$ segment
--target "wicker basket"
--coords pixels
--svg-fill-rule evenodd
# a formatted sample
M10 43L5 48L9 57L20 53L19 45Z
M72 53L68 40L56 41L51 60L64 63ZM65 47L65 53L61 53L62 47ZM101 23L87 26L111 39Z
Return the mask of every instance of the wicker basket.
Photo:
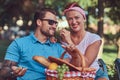
M63 80L95 80L92 78L87 78L75 77L65 78L67 77L63 78ZM45 80L60 80L56 78L54 78L56 77L47 76L47 79Z
M75 71L72 71L64 73L64 75L63 80L94 80L95 74L94 70L93 72L85 72ZM46 71L45 69L47 77L46 80L59 80L57 75L57 71L50 70L46 69Z
M70 70L69 72L65 72L64 75L63 80L94 80L95 76L95 72L96 72L94 68L85 68L85 64L86 66L85 61L83 56L79 54L80 58L81 56L82 63L82 67L79 67L79 68L63 60L62 60L65 53L66 52L64 52L61 57L62 58L55 58L50 56L48 59L52 62L55 62L59 64L60 65L64 64L63 63L69 66ZM46 77L47 75L46 80L60 80L58 78L57 71L46 69L45 71L46 73Z
M70 78L64 77L63 80L95 80L92 78L88 78L76 77L68 77ZM45 80L60 80L56 78L54 78L56 77L47 76L47 79Z

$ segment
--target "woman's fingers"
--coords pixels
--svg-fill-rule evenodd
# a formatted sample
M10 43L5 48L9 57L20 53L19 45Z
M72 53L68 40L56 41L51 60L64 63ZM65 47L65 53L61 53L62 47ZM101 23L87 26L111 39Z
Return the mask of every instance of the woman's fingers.
M60 32L60 36L63 37L67 36L66 37L70 34L70 33L71 32L65 29L62 29Z
M74 53L72 52L76 49L75 45L66 45L68 46L63 45L62 46L69 54Z

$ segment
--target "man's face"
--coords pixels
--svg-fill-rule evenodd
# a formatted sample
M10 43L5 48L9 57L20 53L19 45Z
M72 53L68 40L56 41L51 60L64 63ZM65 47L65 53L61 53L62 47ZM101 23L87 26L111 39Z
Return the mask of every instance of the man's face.
M57 24L57 19L55 15L49 12L48 11L45 15L45 16L42 20L41 18L41 23L42 25L40 29L41 33L46 36L53 36L56 30Z

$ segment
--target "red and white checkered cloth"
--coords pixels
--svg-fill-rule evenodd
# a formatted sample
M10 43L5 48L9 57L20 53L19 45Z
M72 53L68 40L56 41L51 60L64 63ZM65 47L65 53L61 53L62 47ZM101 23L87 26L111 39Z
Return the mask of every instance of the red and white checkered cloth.
M64 77L77 77L75 76L85 77L83 78L88 77L95 78L95 71L90 72L86 72L72 71L68 71L70 72L65 72ZM56 77L57 78L58 77L57 72L58 71L53 70L45 69L46 74L50 76Z

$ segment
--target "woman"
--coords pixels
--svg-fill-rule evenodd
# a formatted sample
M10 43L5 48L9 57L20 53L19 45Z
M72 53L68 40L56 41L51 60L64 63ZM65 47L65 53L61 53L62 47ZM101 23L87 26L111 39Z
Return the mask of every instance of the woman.
M95 80L108 80L108 74L103 71L102 70L99 66L97 58L98 54L101 44L101 38L96 34L91 33L85 30L85 25L84 27L86 20L86 18L84 10L76 3L75 2L70 4L69 4L65 7L64 14L65 15L69 25L70 29L70 31L68 31L64 29L63 28L60 32L60 35L62 39L62 43L65 45L71 45L69 46L63 46L68 52L68 53L72 56L70 57L75 59L72 59L71 60L70 62L76 66L81 66L81 60L79 56L77 55L79 54L72 53L73 47L76 46L79 51L82 56L83 54L84 60L85 58L86 67L92 67L96 68L97 73L96 74ZM74 60L73 62L72 60L73 60Z

